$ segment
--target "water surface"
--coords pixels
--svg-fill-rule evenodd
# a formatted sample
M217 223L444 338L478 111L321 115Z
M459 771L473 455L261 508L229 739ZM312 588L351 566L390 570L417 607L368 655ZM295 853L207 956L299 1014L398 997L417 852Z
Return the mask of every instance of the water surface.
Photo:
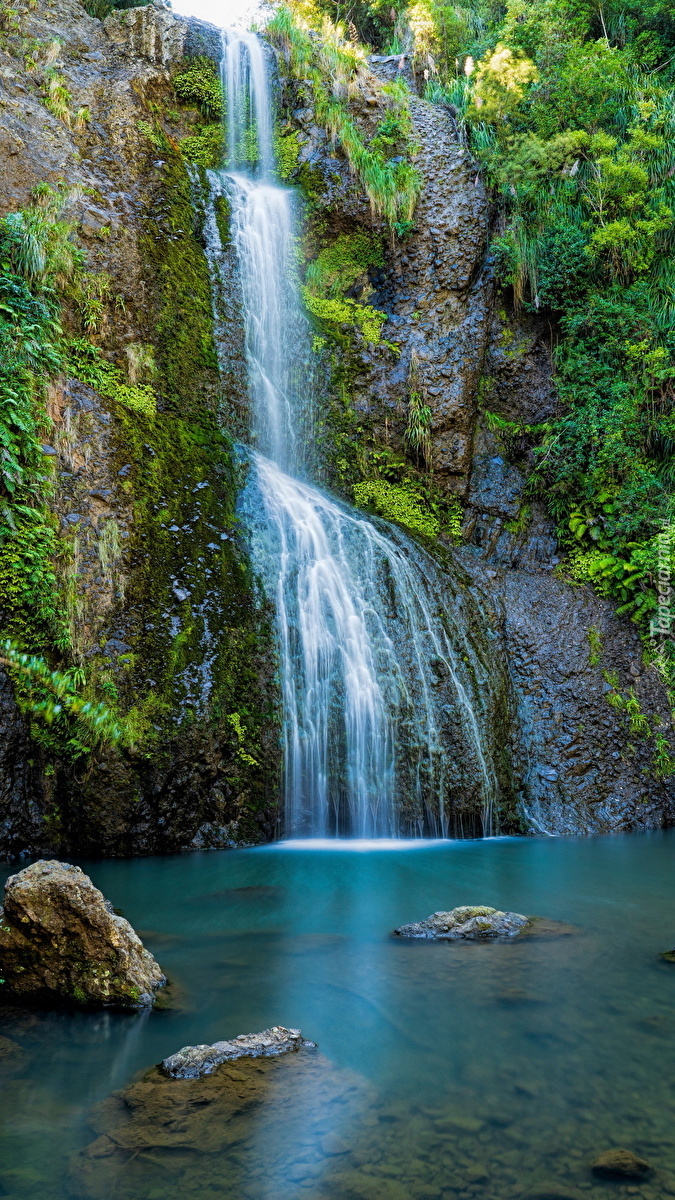
M90 1195L112 1200L174 1196L277 1198L354 1196L357 1200L416 1200L420 1197L641 1196L654 1199L675 1194L675 970L660 962L658 953L675 942L675 831L584 839L507 839L433 843L282 844L253 850L80 864L137 928L174 983L175 1010L141 1015L4 1012L1 1032L26 1050L21 1073L1 1081L0 1196L60 1200ZM301 1088L284 1101L283 1153L273 1139L280 1119L261 1104L236 1144L220 1154L179 1155L166 1150L135 1158L119 1179L88 1191L67 1172L71 1156L95 1137L86 1117L93 1104L184 1044L218 1040L273 1025L300 1026L332 1064L303 1097ZM400 943L387 936L394 926L464 903L484 903L572 923L580 932L565 938L499 945ZM613 1146L627 1146L657 1168L649 1182L629 1186L594 1181L587 1166L594 1154ZM348 1103L334 1098L347 1088Z

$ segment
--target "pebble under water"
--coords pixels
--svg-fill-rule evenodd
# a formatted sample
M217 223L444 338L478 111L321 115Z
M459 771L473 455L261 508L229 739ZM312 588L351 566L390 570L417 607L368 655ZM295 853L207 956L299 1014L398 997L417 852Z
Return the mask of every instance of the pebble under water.
M675 968L658 957L675 942L675 831L584 839L519 839L403 844L290 843L242 851L80 864L137 929L172 980L172 1009L139 1015L2 1011L1 1034L23 1048L10 1054L0 1040L0 1196L5 1200L157 1200L175 1196L206 1200L414 1200L428 1198L563 1200L675 1196ZM186 1043L212 1042L274 1025L299 1026L320 1048L240 1069L240 1062L229 1067L230 1106L216 1117L182 1081L165 1081L152 1119L136 1116L133 1137L117 1136L121 1112L128 1123L131 1108L118 1100L95 1106ZM396 941L389 930L442 908L477 903L548 917L577 927L571 936L493 945ZM594 1156L615 1146L633 1150L655 1168L646 1181L604 1182L589 1171Z

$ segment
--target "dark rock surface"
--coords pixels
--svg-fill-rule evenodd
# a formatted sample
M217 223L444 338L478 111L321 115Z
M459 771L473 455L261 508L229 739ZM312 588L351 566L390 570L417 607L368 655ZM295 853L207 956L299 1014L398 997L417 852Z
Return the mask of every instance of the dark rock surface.
M643 666L641 642L634 624L616 617L613 605L583 586L573 587L550 573L508 570L489 562L470 546L458 552L463 565L490 600L494 627L499 632L511 675L515 706L512 745L515 773L520 782L522 812L526 827L550 834L593 834L633 828L656 828L675 821L675 781L659 779L654 772L654 738L630 734L627 716L607 703L612 690L602 671L615 672L622 695L633 689L652 726L672 737L671 715L666 694L655 668ZM594 631L598 648L594 657L589 637Z
M652 1169L648 1163L631 1151L624 1149L618 1148L603 1152L591 1164L592 1173L605 1178L616 1179L642 1179L649 1175Z
M4 905L0 912L0 963L2 995L32 1003L67 1003L96 1008L113 1007L139 1009L153 1004L155 991L167 981L154 958L144 947L129 923L114 910L79 867L55 861L40 860L6 880Z
M422 938L440 940L485 940L511 938L523 933L530 926L531 918L521 914L501 911L487 906L460 906L450 911L433 913L423 921L402 926L394 930L395 935L404 938Z
M164 1074L175 1079L194 1079L210 1074L223 1063L241 1058L269 1057L296 1051L302 1048L315 1048L315 1044L304 1039L300 1030L281 1027L272 1027L259 1033L240 1035L229 1041L222 1041L209 1045L187 1046L162 1061L161 1069Z

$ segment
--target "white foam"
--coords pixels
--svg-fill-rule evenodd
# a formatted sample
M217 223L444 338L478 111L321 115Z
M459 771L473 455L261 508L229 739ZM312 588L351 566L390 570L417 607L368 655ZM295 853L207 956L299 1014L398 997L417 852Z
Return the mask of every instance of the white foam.
M308 838L283 840L266 846L265 849L316 851L328 850L333 851L366 852L421 850L454 844L452 839L380 839Z

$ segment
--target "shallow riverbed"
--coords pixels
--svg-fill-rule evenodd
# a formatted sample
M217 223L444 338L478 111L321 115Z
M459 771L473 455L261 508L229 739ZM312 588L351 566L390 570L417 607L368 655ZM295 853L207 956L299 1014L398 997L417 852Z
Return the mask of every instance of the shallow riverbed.
M283 844L254 850L80 864L138 930L173 982L174 1009L144 1015L3 1012L0 1032L26 1051L16 1073L0 1080L0 1197L52 1200L181 1197L268 1200L417 1200L423 1197L638 1197L655 1200L675 1194L675 967L660 962L658 953L675 943L675 831L588 839L520 839L410 844ZM92 1106L182 1044L215 1041L275 1024L300 1027L321 1049L309 1065L292 1055L269 1083L270 1094L237 1119L236 1137L216 1150L172 1143L132 1153L123 1165L81 1173L77 1153L97 1136L87 1121ZM388 937L392 927L467 902L483 903L570 923L579 929L572 936L495 945L401 943ZM645 1183L615 1184L594 1179L587 1164L598 1152L621 1145L645 1157L656 1170ZM0 869L0 884L14 868Z

